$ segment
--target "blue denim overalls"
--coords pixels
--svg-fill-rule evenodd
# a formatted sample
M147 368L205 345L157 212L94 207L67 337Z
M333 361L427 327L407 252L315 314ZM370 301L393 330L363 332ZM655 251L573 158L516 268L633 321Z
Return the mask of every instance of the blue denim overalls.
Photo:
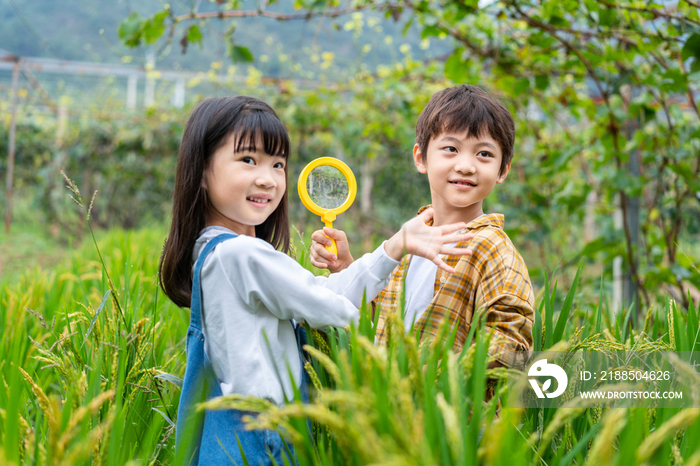
M237 237L233 234L222 234L209 241L200 254L196 263L193 279L191 305L191 318L188 330L186 346L187 362L178 411L176 431L176 453L179 460L189 465L208 465L231 464L231 458L240 466L244 464L240 453L239 441L249 465L270 464L270 455L281 465L286 451L285 442L277 432L268 430L246 431L242 419L243 415L254 415L252 413L235 410L230 410L195 412L195 404L222 395L219 382L213 371L211 363L205 351L204 338L201 328L202 297L200 278L202 266L207 256L220 242ZM305 331L302 325L295 325L292 320L302 363L301 385L302 401L308 401L308 375L303 367L304 360L301 346L306 343Z

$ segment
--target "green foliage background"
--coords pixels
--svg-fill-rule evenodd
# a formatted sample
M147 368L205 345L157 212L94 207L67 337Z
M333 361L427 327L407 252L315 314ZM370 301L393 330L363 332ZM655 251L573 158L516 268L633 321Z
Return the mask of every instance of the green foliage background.
M441 1L343 3L299 0L292 5L273 2L255 8L239 2L175 4L125 18L119 32L126 45L168 48L185 36L191 51L211 43L206 12L299 15L332 22L352 36L352 49L360 55L384 38L369 23L382 15L419 30L421 35L390 49L391 60L343 62L339 49L329 50L321 40L304 52L304 67L276 48L265 63L238 26L250 19L231 20L221 40L233 64L218 92L256 95L275 107L293 139L288 188L295 193L296 176L306 162L320 156L342 157L356 172L362 193L338 225L349 233L355 252L369 250L429 201L427 181L414 171L410 155L417 116L434 92L457 83L479 84L506 102L517 124L516 153L509 179L489 198L485 209L506 214L506 231L526 258L538 294L537 349L571 350L583 344L598 348L694 351L698 341L699 247L700 111L696 103L700 66L700 20L695 2L561 1L506 1L489 3ZM155 106L143 112L113 111L121 106L105 99L91 109L71 109L67 133L58 145L56 118L28 108L19 115L17 186L29 208L41 214L42 227L87 239L83 217L66 195L60 169L74 178L86 199L97 188L91 223L111 232L98 232L101 255L88 243L52 271L35 269L0 285L1 354L0 423L3 463L80 464L169 463L172 459L172 425L182 367L187 312L174 307L157 292L155 266L167 222L176 154L183 125L194 101L180 111ZM366 316L360 328L336 334L315 356L318 395L311 406L292 405L280 411L257 404L261 423L295 427L307 415L319 423L316 450L307 437L294 438L305 464L607 464L700 464L698 410L613 409L572 400L571 410L507 411L494 423L495 402L482 404L485 378L508 376L486 371L485 338L480 332L470 350L454 356L447 347L421 348L409 338L399 339L387 351L374 349ZM611 274L617 256L641 290L642 309L611 314ZM423 60L415 45L440 38L450 41L447 54L439 60ZM307 233L321 226L291 195L293 223ZM3 98L0 149L6 151L9 102ZM639 242L629 218L633 202L639 202ZM618 204L628 216L621 228L612 220ZM304 245L298 244L297 259L308 267ZM686 375L697 382L697 371L679 364ZM269 70L280 70L285 79L264 77ZM558 287L545 280L545 269L561 283ZM115 231L154 225L139 231ZM595 229L583 228L591 218ZM582 259L581 275L573 278Z

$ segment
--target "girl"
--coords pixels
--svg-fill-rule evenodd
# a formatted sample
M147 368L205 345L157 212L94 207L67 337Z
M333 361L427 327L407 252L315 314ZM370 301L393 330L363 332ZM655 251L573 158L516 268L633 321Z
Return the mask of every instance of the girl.
M185 129L177 162L172 223L159 268L161 287L178 306L191 308L191 320L187 336L187 362L177 419L176 452L190 464L224 464L232 459L242 465L239 442L250 464L270 464L270 455L280 464L285 445L278 432L244 430L240 411L207 411L198 420L193 406L204 399L231 394L250 395L270 400L280 405L294 398L294 386L304 390L299 348L293 320L303 320L313 327L344 326L359 320L359 308L365 288L368 299L373 299L386 285L404 250L431 259L447 270L439 254L466 254L443 245L456 239L449 234L467 225L458 224L435 228L424 225L431 213L407 222L395 236L345 270L330 277L316 277L284 253L289 249L287 182L288 134L272 108L256 98L242 96L206 99L193 110Z

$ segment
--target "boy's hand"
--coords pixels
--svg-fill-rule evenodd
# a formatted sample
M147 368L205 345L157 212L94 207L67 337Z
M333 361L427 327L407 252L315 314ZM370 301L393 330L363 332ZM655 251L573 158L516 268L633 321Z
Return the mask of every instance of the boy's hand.
M349 244L345 233L341 230L324 227L323 230L317 230L312 235L312 243L310 249L310 258L312 265L318 268L327 268L333 273L343 270L353 263L354 260L349 251ZM331 244L329 237L335 240L338 252L337 256L326 249L326 246Z
M426 222L433 217L433 208L428 208L415 218L405 223L400 230L385 243L385 249L388 256L396 260L401 260L404 252L429 259L438 266L449 273L454 273L454 269L446 264L439 255L469 255L473 252L467 248L458 248L447 246L445 244L460 242L472 239L475 235L470 233L451 234L461 229L465 229L467 225L463 222L435 227L427 226Z

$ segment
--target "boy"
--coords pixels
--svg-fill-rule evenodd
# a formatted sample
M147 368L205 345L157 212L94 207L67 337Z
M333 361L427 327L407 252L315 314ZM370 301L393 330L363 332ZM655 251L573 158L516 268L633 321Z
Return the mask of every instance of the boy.
M478 87L461 85L435 93L418 118L413 156L418 171L428 176L432 200L433 218L429 225L438 226L465 221L469 233L476 234L472 240L459 243L455 247L468 247L473 253L467 256L446 256L445 262L456 269L451 275L423 258L406 255L392 273L389 285L377 296L372 305L381 305L376 338L378 345L387 343L386 315L397 310L399 292L405 279L406 287L405 330L419 330L422 339L434 340L444 319L448 319L451 329L459 323L453 349L457 353L470 343L466 341L476 309L484 308L487 331L494 331L489 348L490 368L501 366L518 367L524 363L533 347L534 297L527 269L524 262L503 229L504 217L501 213L484 214L482 208L483 201L495 187L506 179L512 161L515 130L514 120L503 104ZM353 260L349 252L346 235L341 231L325 228L312 234L311 261L313 265L336 272L348 266ZM324 248L330 242L324 235L336 239L338 250L337 258Z

